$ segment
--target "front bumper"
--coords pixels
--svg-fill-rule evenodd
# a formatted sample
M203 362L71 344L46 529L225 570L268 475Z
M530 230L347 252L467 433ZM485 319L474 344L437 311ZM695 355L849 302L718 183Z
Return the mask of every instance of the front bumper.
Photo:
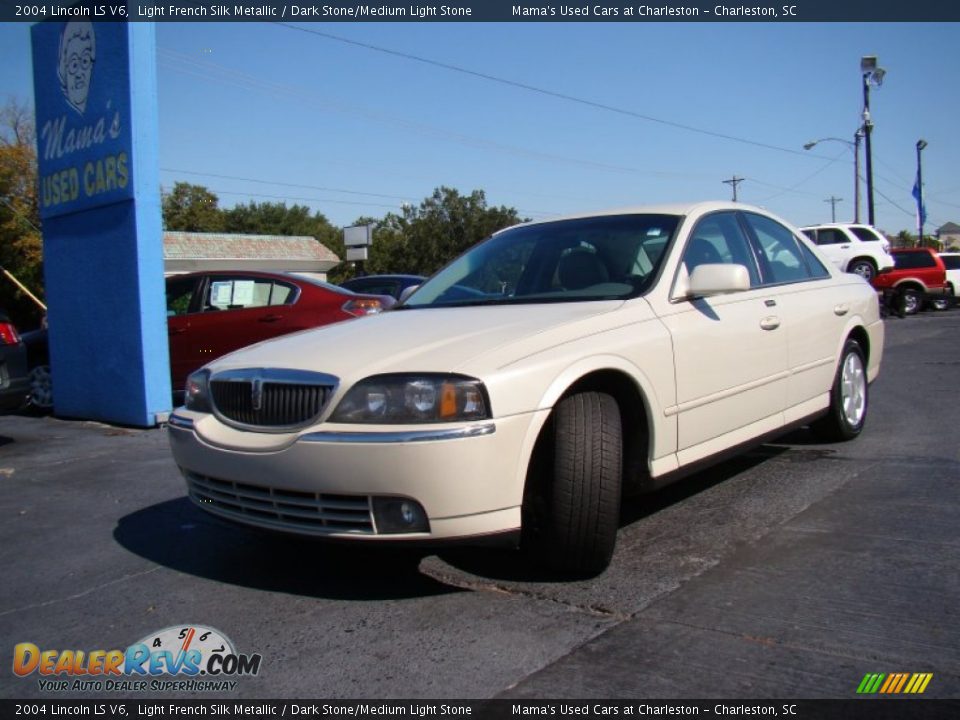
M174 457L186 480L190 499L205 511L242 524L303 535L373 542L460 540L519 530L530 426L538 419L538 412L452 427L359 430L340 425L298 433L271 449L255 448L260 434L229 431L229 444L211 441L224 428L215 417L178 409L169 421L169 435ZM374 506L384 498L408 499L420 504L429 523L427 532L382 532ZM249 448L242 448L243 436L249 436Z

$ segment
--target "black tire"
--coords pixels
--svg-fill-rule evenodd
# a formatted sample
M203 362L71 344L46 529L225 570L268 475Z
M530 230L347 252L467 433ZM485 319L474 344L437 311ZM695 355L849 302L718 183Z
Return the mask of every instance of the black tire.
M848 265L847 272L859 275L869 282L877 275L877 269L875 265L871 260L863 258L857 258Z
M53 409L53 393L50 366L47 364L41 364L32 368L29 373L30 385L29 405L34 409L41 412L47 412Z
M946 294L930 301L930 304L933 309L939 311L943 311L950 308L954 301L954 291L953 286L948 284Z
M555 407L552 418L552 442L545 445L544 451L552 450L552 457L543 457L542 468L545 475L529 499L524 530L524 543L538 561L565 574L580 576L592 576L600 573L608 566L614 550L619 523L622 463L620 408L612 396L596 392L581 392L563 399Z
M868 406L868 391L866 361L862 348L856 340L849 338L844 346L831 390L829 412L811 426L814 431L821 440L828 442L839 442L854 439L860 434L866 421Z
M905 315L914 315L918 313L922 307L923 299L922 294L917 290L913 288L908 288L901 291L900 305Z

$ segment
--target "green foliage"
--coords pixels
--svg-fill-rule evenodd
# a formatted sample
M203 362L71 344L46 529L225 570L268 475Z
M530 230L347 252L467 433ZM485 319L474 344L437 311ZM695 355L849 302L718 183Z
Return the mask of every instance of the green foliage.
M31 110L10 99L0 110L0 265L13 275L36 295L42 298L42 244L37 193L37 165L34 128ZM0 282L0 308L4 308L19 328L28 329L39 326L42 311L7 278L1 277Z
M359 218L354 225L374 223L374 243L364 269L368 274L397 273L430 275L480 241L500 229L522 221L514 208L488 206L483 190L475 190L469 195L461 195L456 189L441 187L417 206L405 206L400 214L390 213L378 221L371 218ZM352 276L354 270L348 265L342 265L330 276L335 282Z
M172 191L164 195L162 201L162 209L164 229L174 231L203 232L221 232L224 228L223 212L218 208L218 197L203 186L182 182L176 182Z

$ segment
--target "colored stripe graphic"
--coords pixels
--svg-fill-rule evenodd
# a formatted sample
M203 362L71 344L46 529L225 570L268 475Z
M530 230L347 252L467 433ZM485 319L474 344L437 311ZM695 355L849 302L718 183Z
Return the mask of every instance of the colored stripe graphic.
M923 694L933 677L933 673L866 673L856 691L859 694Z

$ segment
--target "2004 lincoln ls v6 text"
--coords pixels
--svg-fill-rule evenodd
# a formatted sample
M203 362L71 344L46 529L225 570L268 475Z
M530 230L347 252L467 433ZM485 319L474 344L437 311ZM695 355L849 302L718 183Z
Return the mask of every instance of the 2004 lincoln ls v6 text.
M876 293L861 277L839 272L795 229L763 210L739 204L714 202L635 208L520 225L498 232L442 269L395 310L360 322L337 324L254 345L211 363L188 379L186 403L169 420L172 449L194 502L209 513L248 525L312 536L375 542L508 539L523 544L541 561L565 572L587 576L605 569L613 553L623 492L655 489L711 458L808 423L827 441L854 439L865 425L869 385L879 373L884 335Z

